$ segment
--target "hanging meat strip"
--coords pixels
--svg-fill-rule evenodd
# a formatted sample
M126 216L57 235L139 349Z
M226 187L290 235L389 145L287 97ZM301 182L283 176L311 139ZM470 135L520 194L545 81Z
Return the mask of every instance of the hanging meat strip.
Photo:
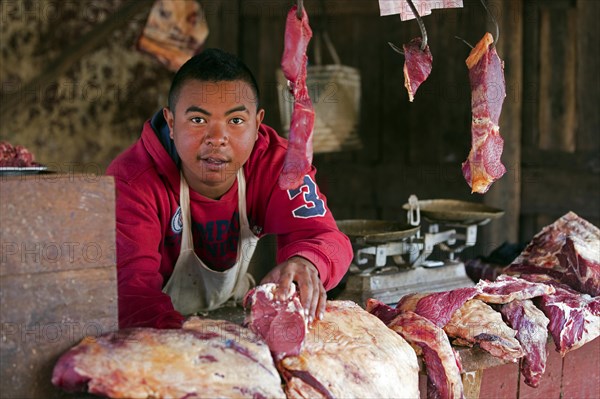
M294 99L294 103L288 140L288 147L282 171L278 181L279 186L283 189L296 189L302 184L306 173L310 170L313 156L312 139L315 115L306 85L307 63L306 49L312 36L312 31L309 25L308 17L303 7L302 20L298 19L296 14L297 6L293 6L288 14L286 23L284 52L281 63L283 74L290 83L291 89Z
M487 192L492 183L500 178L507 171L500 160L503 148L503 139L500 135L498 123L504 99L506 95L503 67L503 63L498 56L493 45L493 36L487 33L473 49L466 61L469 71L469 75L472 97L471 101L472 111L472 147L467 160L462 165L462 172L473 193L483 193Z
M420 85L427 79L431 72L433 59L429 46L425 46L424 50L421 49L422 39L420 37L412 39L408 44L403 45L405 60L403 71L405 80L405 86L408 91L409 99L412 103L415 94Z

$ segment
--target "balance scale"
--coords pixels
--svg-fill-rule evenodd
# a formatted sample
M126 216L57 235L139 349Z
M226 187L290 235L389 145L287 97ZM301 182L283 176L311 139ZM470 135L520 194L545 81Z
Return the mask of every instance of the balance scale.
M407 223L378 220L339 220L338 226L351 240L354 252L354 258L347 274L345 287L337 299L350 299L364 307L368 298L373 298L390 305L396 304L401 297L407 294L417 292L436 292L471 286L475 285L466 274L464 263L459 260L458 255L466 248L474 246L476 242L478 226L486 224L505 213L501 210L492 208L482 204L448 199L430 200L419 200L413 194L403 207L407 212ZM435 248L448 255L442 260L429 259ZM427 232L421 234L421 215L429 224Z

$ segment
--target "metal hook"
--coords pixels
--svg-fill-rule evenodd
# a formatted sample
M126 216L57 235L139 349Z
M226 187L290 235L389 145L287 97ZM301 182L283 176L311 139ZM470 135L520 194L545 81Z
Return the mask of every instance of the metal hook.
M302 20L303 14L303 0L297 0L297 8L296 13L297 19Z
M422 38L421 50L424 51L427 45L428 37L427 39L427 34L424 23L423 22L417 10L412 1L413 0L407 0L408 3L411 9L417 20L420 30L421 30Z
M460 40L464 43L469 47L472 49L475 47L472 45L464 39L458 36L453 36L457 39Z
M388 42L388 45L396 52L402 55L404 55L404 52L399 48L397 46L390 42Z
M496 30L496 34L494 38L495 40L492 44L492 46L496 46L499 38L499 26L495 18L488 8L486 4L485 0L480 0L488 15L495 26Z
M424 51L427 46L427 41L428 41L426 29L424 24L416 8L411 0L407 0L408 3L414 15L417 20L422 36L421 50ZM388 42L391 48L396 52L404 56L404 52L398 47L392 43Z

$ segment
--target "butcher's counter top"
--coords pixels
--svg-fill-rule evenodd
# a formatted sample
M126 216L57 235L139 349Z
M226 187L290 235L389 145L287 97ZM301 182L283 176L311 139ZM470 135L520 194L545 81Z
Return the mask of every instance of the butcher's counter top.
M597 383L600 379L600 337L580 348L570 352L562 360L556 349L550 337L547 347L548 356L546 370L541 380L539 387L534 389L525 384L519 370L519 363L507 363L478 348L455 347L461 357L463 369L462 379L466 398L471 399L479 398L486 399L490 398L533 399L571 398L575 399L586 398L600 398L600 387ZM239 324L243 323L246 313L242 307L228 306L202 315L214 319L224 319ZM426 371L420 357L419 359L421 372L420 379L421 398L427 398L427 380Z
M0 389L3 398L24 397L32 398L69 397L53 389L50 383L51 370L59 355L78 342L85 335L98 335L117 329L114 200L114 183L110 176L48 174L24 176L0 176L0 217L1 233L0 294L1 348ZM518 363L507 364L477 348L456 347L461 356L463 367L463 382L467 398L600 398L600 337L578 349L570 352L562 359L550 341L548 345L548 358L546 370L537 389L527 386L520 375ZM202 316L242 324L246 313L242 307L227 306ZM427 378L421 362L420 390L423 398L427 397Z

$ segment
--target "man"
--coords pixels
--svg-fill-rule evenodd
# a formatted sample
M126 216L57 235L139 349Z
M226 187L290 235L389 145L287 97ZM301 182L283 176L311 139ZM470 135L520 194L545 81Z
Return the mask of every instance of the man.
M230 299L241 299L254 282L246 270L258 238L266 234L277 235L277 266L270 270L260 283L278 283L277 297L286 297L295 283L309 320L321 317L325 309L326 291L336 286L348 269L352 256L349 239L338 230L324 197L316 185L314 166L304 178L304 184L296 190L283 190L278 187L277 180L283 165L287 144L273 129L261 123L266 112L259 107L259 92L255 79L249 69L235 56L216 49L207 49L184 64L174 77L169 94L168 106L145 123L140 139L112 162L106 173L115 177L117 193L117 262L120 327L147 326L161 328L179 328L187 315L217 308Z

